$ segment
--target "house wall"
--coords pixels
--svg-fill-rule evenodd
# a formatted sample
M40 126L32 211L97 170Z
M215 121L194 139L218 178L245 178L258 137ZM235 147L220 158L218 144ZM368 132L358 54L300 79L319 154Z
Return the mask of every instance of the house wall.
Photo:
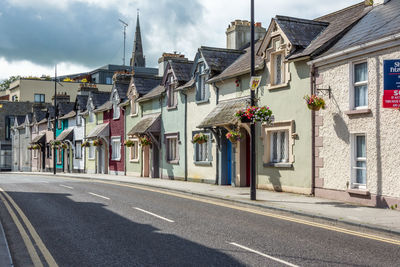
M31 138L30 132L31 131L27 132L25 127L21 128L23 129L19 129L19 171L28 172L32 171L31 170L31 151L27 148L30 144Z
M58 128L58 125L56 125L56 137L58 137L64 130L68 128L68 119L63 119L61 122L61 128ZM64 160L65 160L64 156L65 152L64 149L61 149L61 163L56 162L56 168L61 171L64 171ZM57 149L55 155L55 159L57 159L58 153L59 153Z
M139 146L139 161L130 161L129 157L129 148L125 147L126 151L125 163L126 165L126 171L127 175L137 176L141 176L142 170L142 159L141 146ZM125 115L126 123L125 140L129 139L128 135L127 135L130 130L140 121L141 117L141 116L137 115L133 116L129 114L131 113L131 108L130 103L126 108ZM138 114L141 114L141 105L139 105L138 110Z
M316 195L323 197L359 203L372 206L389 207L396 204L400 207L400 184L398 180L400 170L397 166L398 158L398 149L400 145L400 133L398 129L400 119L398 110L382 108L383 86L383 59L400 59L400 48L392 48L341 60L341 61L318 67L318 87L323 88L331 87L332 91L332 97L326 101L327 106L326 110L321 110L316 118L320 144L315 150L322 164L317 167ZM368 69L368 107L372 112L355 115L347 115L346 112L350 110L350 91L352 91L351 78L352 63L360 60L367 61ZM362 133L366 135L367 175L366 190L348 190L351 183L351 141L352 134Z
M81 147L76 147L75 145L75 141L80 141L84 142L85 132L85 122L83 118L82 117L82 121L81 126L77 126L76 123L76 116L74 117L69 119L69 126L74 129L73 134L73 142L74 148L72 160L73 160L72 165L73 163L73 172L84 172L84 168L85 168L84 164L85 154L85 149ZM79 158L81 159L75 157L76 153L76 149L82 149L82 158Z
M266 165L263 158L264 152L267 148L263 142L263 128L257 123L256 133L257 160L257 187L261 189L266 189L306 194L310 194L312 181L311 172L312 139L311 132L311 112L307 107L303 98L305 94L310 94L309 66L303 61L289 63L290 79L288 86L271 89L267 86L261 86L259 92L260 106L269 106L273 112L275 118L275 122L287 122L294 121L293 133L297 134L297 137L289 136L289 140L293 143L292 147L293 151L293 162L292 167L275 167ZM268 68L265 68L261 85L269 84L269 75Z
M103 123L103 112L99 112L101 113L95 113L96 120L94 122L90 123L88 119L88 116L85 117L85 136L89 135L95 127L99 124ZM94 159L89 159L89 148L85 148L84 150L85 152L85 160L86 172L89 173L96 173L96 155Z
M117 119L113 119L113 109L104 112L104 122L109 122L110 130L110 136L109 140L110 144L109 149L109 166L110 174L124 175L125 168L124 163L125 165L125 146L123 145L124 139L124 122L125 110L120 107L120 117ZM121 142L120 154L121 156L119 160L113 160L111 156L112 156L111 137L119 137Z
M45 162L46 171L53 171L54 167L54 161L53 161L55 157L54 156L54 152L52 147L52 157L50 158L48 158L46 154L46 164ZM48 125L47 122L43 124L45 129L44 128L46 135L46 143L49 143L54 140L54 135L53 131L48 129Z

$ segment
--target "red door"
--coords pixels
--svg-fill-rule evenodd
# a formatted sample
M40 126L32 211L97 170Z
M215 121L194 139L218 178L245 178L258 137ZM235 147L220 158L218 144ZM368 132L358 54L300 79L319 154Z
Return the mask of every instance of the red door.
M246 186L250 186L250 137L248 133L246 131Z

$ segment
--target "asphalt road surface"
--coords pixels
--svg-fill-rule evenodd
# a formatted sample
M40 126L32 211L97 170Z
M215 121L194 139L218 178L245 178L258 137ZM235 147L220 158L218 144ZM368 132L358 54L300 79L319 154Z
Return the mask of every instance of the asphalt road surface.
M264 211L218 200L210 200L180 193L176 193L126 184L44 176L37 176L0 174L0 214L9 244L15 266L117 266L400 266L400 243L394 238L386 238L380 235L349 231L326 224L316 224Z

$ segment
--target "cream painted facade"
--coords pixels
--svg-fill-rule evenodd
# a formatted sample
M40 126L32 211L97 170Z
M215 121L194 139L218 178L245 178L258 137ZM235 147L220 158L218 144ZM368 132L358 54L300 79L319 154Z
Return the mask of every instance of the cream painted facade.
M327 59L320 62L315 62L319 75L316 80L317 88L332 88L332 98L325 97L327 106L326 110L320 110L316 118L317 146L316 151L320 164L316 169L316 196L342 200L373 206L392 207L397 204L400 209L400 185L399 181L400 173L398 166L398 152L400 145L400 136L399 127L400 121L399 110L382 108L383 94L383 60L400 58L399 42L386 44L386 49L376 47L356 50L352 53ZM367 106L361 110L356 110L352 107L354 87L353 88L354 65L363 62L367 63ZM366 184L362 186L356 185L354 181L355 136L360 134L365 136L366 168Z
M9 101L26 101L35 102L35 94L45 94L44 102L48 103L52 103L52 98L54 95L54 90L55 88L54 81L39 80L31 79L26 79L22 78L10 84L10 88L4 91L0 91L0 97L9 95ZM57 93L67 93L70 97L70 101L74 102L77 94L80 87L81 83L69 82L61 82L57 84ZM110 92L113 85L101 84L95 84L99 91Z

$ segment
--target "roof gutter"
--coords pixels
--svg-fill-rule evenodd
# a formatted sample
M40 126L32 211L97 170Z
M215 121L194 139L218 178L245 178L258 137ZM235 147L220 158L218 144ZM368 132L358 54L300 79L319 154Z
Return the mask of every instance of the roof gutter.
M323 63L328 61L332 62L340 60L339 57L344 56L360 51L366 52L364 50L393 41L400 39L400 34L397 34L393 35L376 40L363 44L352 47L344 50L321 57L308 62L307 64L311 66L314 64L315 65L324 65L318 63Z

